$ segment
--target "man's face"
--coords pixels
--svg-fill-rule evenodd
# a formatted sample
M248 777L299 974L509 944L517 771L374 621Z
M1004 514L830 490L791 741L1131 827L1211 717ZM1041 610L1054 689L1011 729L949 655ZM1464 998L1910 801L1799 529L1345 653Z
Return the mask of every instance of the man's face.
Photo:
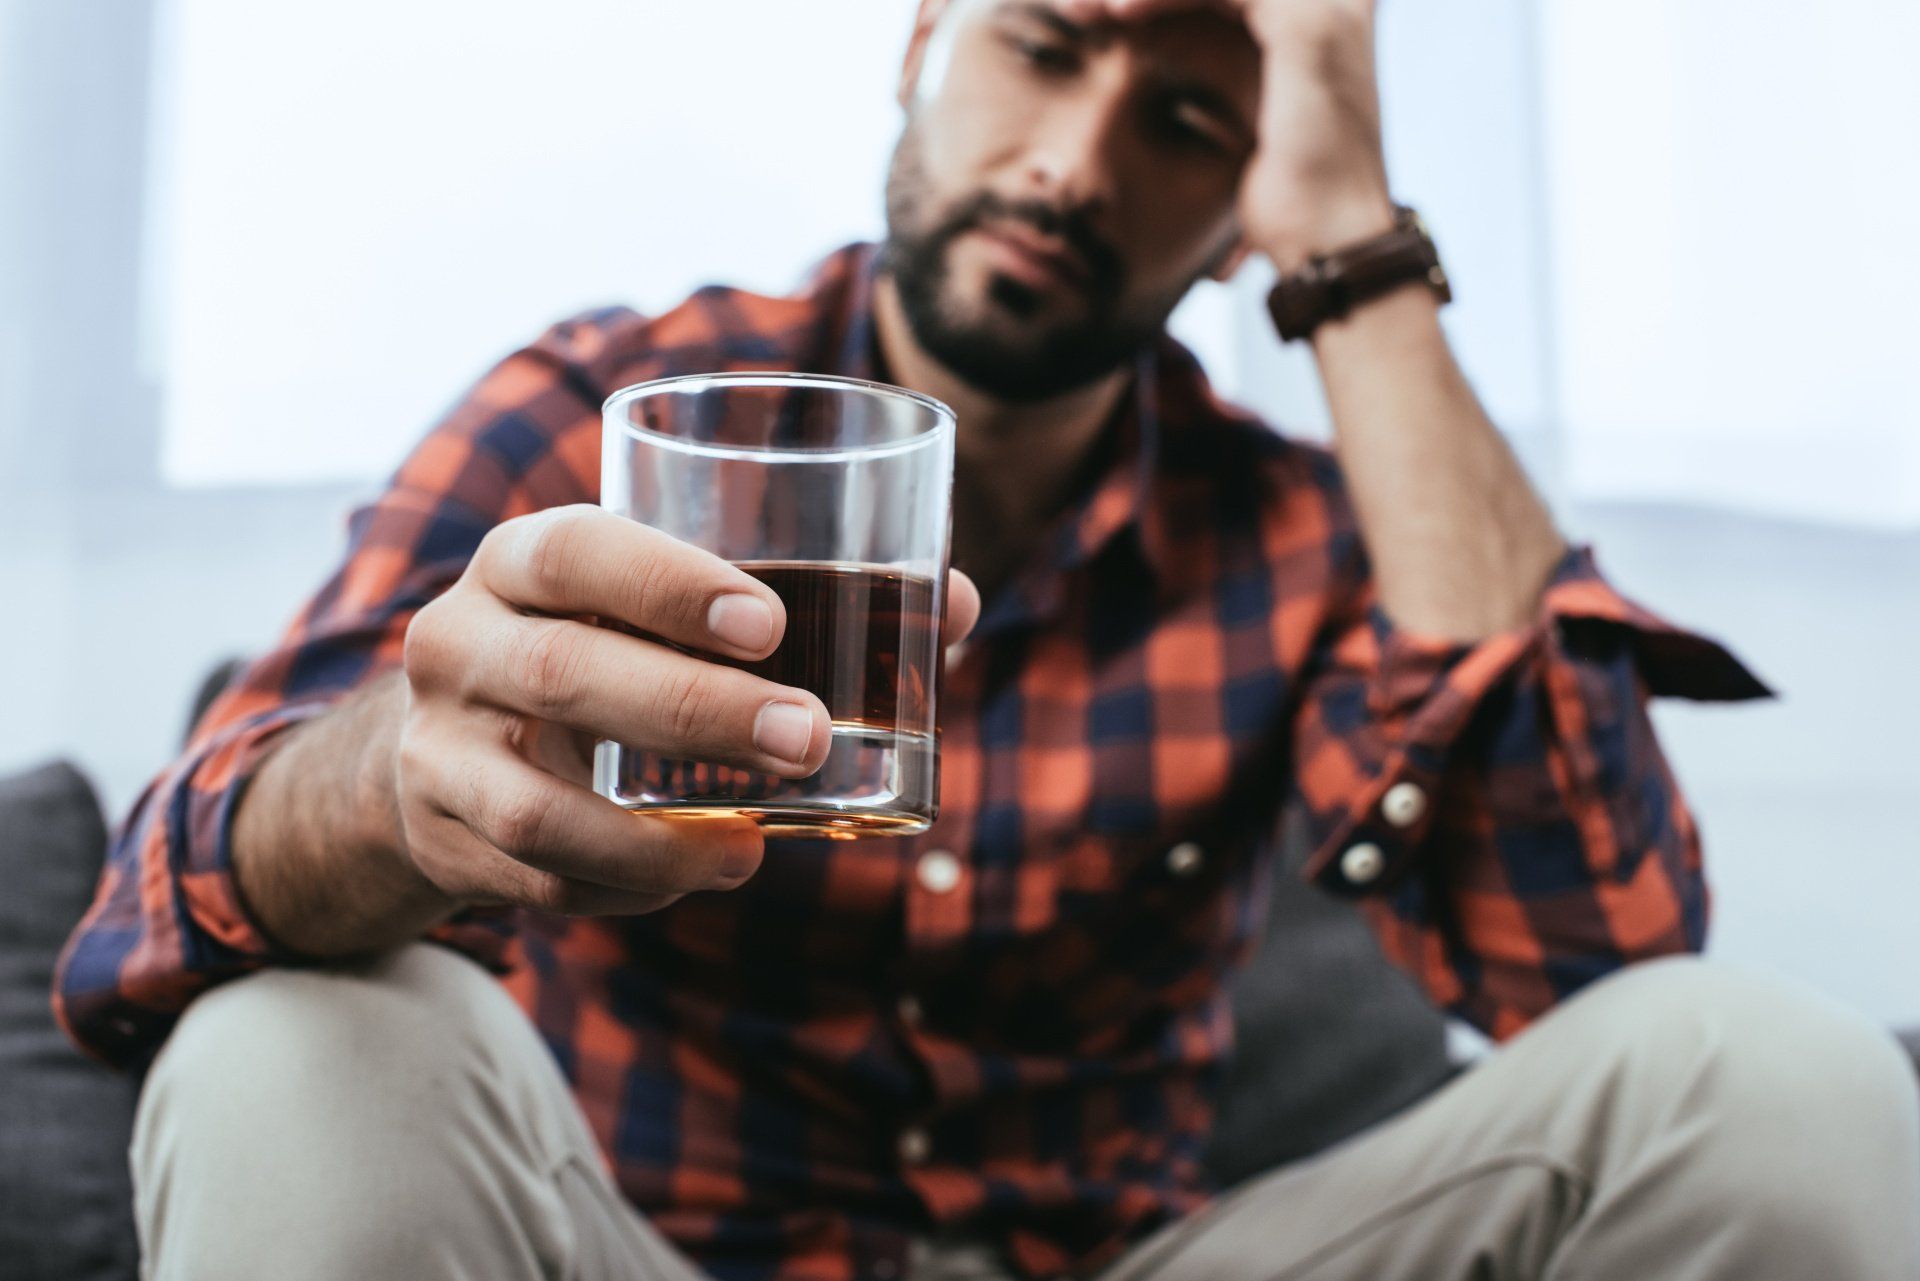
M1253 147L1260 72L1259 53L1244 28L1214 13L1192 13L1124 26L1070 22L1047 0L955 0L933 31L908 104L908 121L893 158L887 188L889 235L882 264L894 278L915 338L936 358L978 389L1008 401L1036 401L1091 382L1128 359L1157 333L1193 282L1221 267L1236 249L1235 193Z

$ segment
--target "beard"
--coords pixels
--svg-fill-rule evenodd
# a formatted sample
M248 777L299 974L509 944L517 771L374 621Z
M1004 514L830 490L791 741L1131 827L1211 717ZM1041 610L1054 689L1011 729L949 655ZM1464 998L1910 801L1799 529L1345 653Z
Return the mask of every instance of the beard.
M947 369L980 392L1010 404L1042 401L1092 383L1134 359L1163 329L1170 313L1201 273L1165 294L1129 300L1126 270L1121 256L1092 226L1085 210L1036 200L1012 201L983 188L937 209L922 152L917 119L910 117L892 156L886 187L887 236L878 266L893 279L909 326L920 345ZM1080 298L1079 314L1048 319L1041 315L1047 300L1019 280L993 272L981 300L960 297L952 279L950 253L961 234L998 221L1022 221L1044 235L1061 239L1079 258L1086 274L1076 282Z

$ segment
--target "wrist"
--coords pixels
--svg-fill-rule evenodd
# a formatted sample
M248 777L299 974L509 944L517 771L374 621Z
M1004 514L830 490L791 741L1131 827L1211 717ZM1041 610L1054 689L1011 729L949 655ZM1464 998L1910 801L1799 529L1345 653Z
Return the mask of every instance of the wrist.
M294 730L267 757L242 795L232 823L231 870L235 894L264 939L280 950L310 959L378 953L411 938L456 910L453 901L422 875L386 814L394 810L391 785L376 782L381 763L393 760L381 691L372 689L352 702L334 708Z
M1388 230L1347 243L1337 250L1311 255L1297 270L1280 272L1267 301L1278 334L1286 342L1310 337L1329 322L1341 320L1357 309L1416 284L1423 286L1437 304L1452 301L1451 287L1430 234L1417 212L1407 207L1397 207Z
M1311 209L1303 209L1249 235L1250 242L1271 261L1276 271L1284 276L1301 270L1311 258L1332 254L1392 230L1396 206L1383 188L1374 188L1348 196L1317 201Z
M1347 313L1319 324L1305 342L1318 362L1377 359L1384 355L1396 361L1424 358L1446 350L1445 334L1440 322L1441 304L1431 291L1413 280L1359 303Z

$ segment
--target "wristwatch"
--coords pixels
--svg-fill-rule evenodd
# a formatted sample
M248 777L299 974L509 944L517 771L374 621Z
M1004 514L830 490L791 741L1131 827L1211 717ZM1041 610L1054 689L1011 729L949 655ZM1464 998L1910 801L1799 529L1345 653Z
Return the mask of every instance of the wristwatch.
M1299 271L1282 276L1269 294L1268 307L1282 340L1291 341L1307 338L1324 322L1347 316L1357 305L1416 282L1425 284L1443 306L1453 300L1450 284L1435 245L1420 215L1410 207L1395 205L1393 229L1335 252L1311 257Z

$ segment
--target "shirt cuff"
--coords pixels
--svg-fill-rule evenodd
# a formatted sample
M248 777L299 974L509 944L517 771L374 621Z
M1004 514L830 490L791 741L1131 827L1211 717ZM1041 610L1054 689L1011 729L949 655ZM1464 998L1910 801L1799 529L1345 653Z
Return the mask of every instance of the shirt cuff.
M1719 702L1771 697L1773 692L1718 642L1675 626L1619 594L1601 575L1590 548L1577 546L1565 555L1549 578L1533 622L1469 644L1400 629L1376 604L1368 617L1380 662L1367 695L1369 718L1392 729L1377 767L1366 775L1347 814L1321 842L1304 869L1308 878L1336 893L1357 897L1392 887L1420 845L1432 823L1435 799L1457 742L1489 695L1541 666L1619 661L1624 654L1648 694Z
M252 968L259 965L313 963L315 958L278 944L255 920L238 892L232 872L232 827L239 804L281 733L331 708L331 703L315 702L282 707L248 720L221 734L193 761L178 787L169 818L171 848L178 852L176 873L184 910L183 944L190 969L215 971ZM426 932L424 938L465 954L497 974L513 969L511 947L517 928L516 908L467 908Z
M282 734L327 710L328 703L316 701L283 706L248 718L217 734L197 752L177 781L164 820L169 828L165 836L181 906L181 944L187 968L196 971L230 970L268 961L285 961L302 959L273 942L249 915L236 890L232 872L232 827L242 798Z

